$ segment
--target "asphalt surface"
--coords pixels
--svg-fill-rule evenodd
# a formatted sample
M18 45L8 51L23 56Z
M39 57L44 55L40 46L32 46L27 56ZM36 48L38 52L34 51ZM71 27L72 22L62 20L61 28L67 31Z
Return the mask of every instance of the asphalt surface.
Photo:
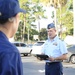
M23 66L23 71L24 75L45 75L45 68L44 70L45 66L45 61L43 61L37 60L37 58L33 56L27 56L25 57L20 57L22 58ZM75 64L67 63L63 63L64 71L64 75L75 75Z

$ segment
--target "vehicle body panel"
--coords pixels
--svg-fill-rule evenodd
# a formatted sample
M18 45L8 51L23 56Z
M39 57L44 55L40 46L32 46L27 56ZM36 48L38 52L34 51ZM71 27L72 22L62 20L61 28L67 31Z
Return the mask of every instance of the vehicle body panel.
M22 42L13 42L13 43L18 49L21 54L27 54L27 55L31 53L31 48L27 47L28 46L24 43Z
M31 54L35 55L43 53L41 51L41 50L45 42L46 41L39 41L35 43L32 48L32 53Z

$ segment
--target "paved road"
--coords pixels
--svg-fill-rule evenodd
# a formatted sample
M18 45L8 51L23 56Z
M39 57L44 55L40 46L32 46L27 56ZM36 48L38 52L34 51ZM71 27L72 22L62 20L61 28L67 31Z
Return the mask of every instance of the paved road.
M45 61L40 61L35 58L36 57L30 56L26 56L28 57L22 57L23 66L24 74L25 75L46 75L44 74L45 70L44 69ZM64 75L75 75L75 64L65 63L63 63L64 69Z

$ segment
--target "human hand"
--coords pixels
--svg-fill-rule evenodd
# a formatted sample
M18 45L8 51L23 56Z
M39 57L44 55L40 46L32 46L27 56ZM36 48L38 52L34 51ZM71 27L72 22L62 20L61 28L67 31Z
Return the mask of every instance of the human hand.
M55 58L51 56L49 56L48 60L53 61L55 61Z

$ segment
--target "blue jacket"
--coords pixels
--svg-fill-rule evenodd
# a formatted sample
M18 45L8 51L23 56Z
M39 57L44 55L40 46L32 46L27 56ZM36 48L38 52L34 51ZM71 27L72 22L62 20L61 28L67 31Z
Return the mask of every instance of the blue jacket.
M23 69L21 59L19 52L15 46L11 43L10 43L8 39L4 33L0 31L0 75L23 75Z

